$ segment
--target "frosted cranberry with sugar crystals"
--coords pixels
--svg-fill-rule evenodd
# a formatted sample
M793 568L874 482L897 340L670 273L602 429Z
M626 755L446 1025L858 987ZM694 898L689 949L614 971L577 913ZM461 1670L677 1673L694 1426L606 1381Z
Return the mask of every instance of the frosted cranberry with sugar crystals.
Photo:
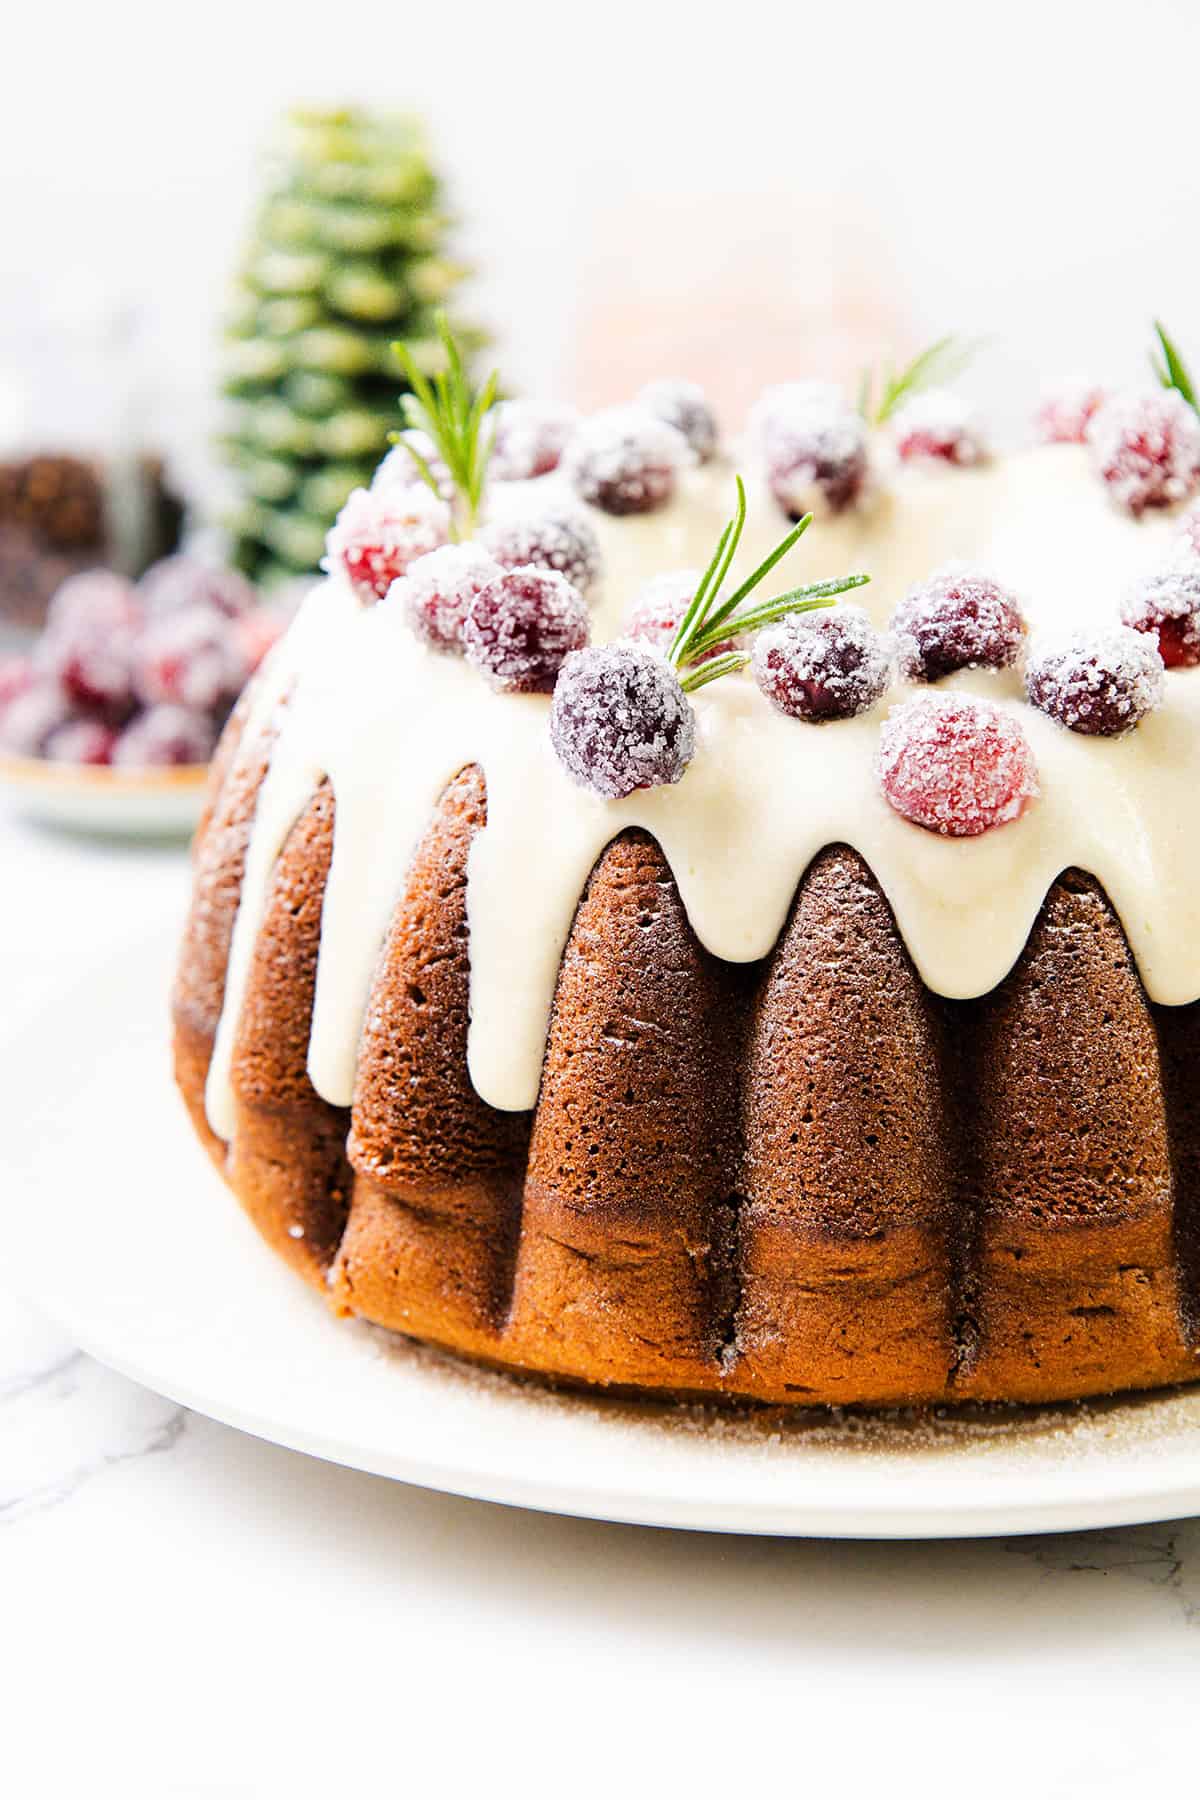
M164 767L201 765L209 760L215 747L216 727L207 714L171 704L154 705L137 717L118 737L112 753L113 766L120 768Z
M881 729L876 771L885 797L897 812L917 825L946 836L971 837L1018 818L1038 792L1037 772L1031 750L1019 723L992 704L961 694L921 694L893 710Z
M695 750L695 724L691 706L672 667L659 655L630 643L614 643L577 652L567 658L555 687L550 723L551 741L560 761L575 784L608 799L617 799L642 789L679 782Z
M35 662L39 670L55 679L71 703L76 706L120 711L133 706L138 639L136 627L91 621L81 614L47 630L35 650Z
M673 642L683 615L693 598L701 577L700 570L688 569L653 576L636 594L627 612L624 633L628 639L648 645L666 655ZM703 662L734 649L734 640L730 639L714 647L696 661Z
M169 612L149 625L141 641L136 658L135 683L138 696L147 705L169 703L199 710L211 710L236 697L251 671L239 642L228 621L201 605L177 612Z
M527 565L498 575L474 597L463 625L462 638L467 658L495 688L510 692L550 692L567 655L588 643L589 623L586 603L576 588L555 571Z
M854 717L872 707L886 689L890 670L887 652L864 609L854 605L791 615L754 634L751 668L760 690L780 713L813 723Z
M1114 395L1094 416L1087 430L1093 465L1115 501L1137 517L1147 508L1167 506L1190 496L1200 483L1200 418L1176 390L1148 389Z
M54 593L47 610L47 631L59 636L68 633L101 631L130 632L140 627L143 615L138 593L128 578L100 568L82 572L65 580Z
M1095 383L1079 383L1049 395L1041 404L1035 416L1035 432L1040 442L1047 443L1069 443L1082 444L1086 442L1092 420L1108 399L1107 391Z
M1180 518L1175 536L1175 546L1180 557L1185 559L1200 558L1200 506L1192 506Z
M32 660L26 656L0 657L0 714L10 704L34 685L35 673Z
M585 596L593 589L602 574L602 555L598 535L582 508L566 503L530 511L502 512L478 533L478 542L499 565L510 569L528 565L546 568L561 574Z
M73 707L59 684L55 680L35 679L34 684L11 700L0 715L0 746L12 754L25 757L36 757L42 755L52 734L76 716Z
M1125 626L1115 626L1106 632L1077 637L1036 649L1025 674L1029 702L1067 728L1083 735L1116 737L1132 729L1161 702L1164 686L1164 665L1152 638Z
M821 506L835 514L858 501L865 490L869 471L866 426L838 389L823 383L800 381L768 390L756 406L750 426L763 446L769 487L782 509L793 521Z
M189 554L179 554L161 560L146 571L138 585L138 595L150 617L207 607L230 620L243 617L257 605L258 595L253 585L237 571Z
M454 498L455 486L448 467L441 457L433 440L424 430L408 428L399 432L392 447L376 467L371 482L371 491L400 490L423 484L424 479L414 458L406 446L411 446L426 464L443 500L449 503Z
M388 602L401 601L409 624L424 641L440 651L461 651L463 623L476 596L501 573L500 565L477 543L446 545L418 559L410 567L407 575L391 589Z
M691 456L682 434L642 407L624 407L604 410L583 421L563 456L563 470L582 499L616 516L653 511L671 499L679 471Z
M1120 613L1125 624L1155 638L1163 663L1167 668L1188 667L1200 664L1200 568L1181 567L1158 572L1143 578L1125 595Z
M681 433L693 453L701 463L709 461L715 453L718 441L718 430L716 418L702 388L696 383L680 379L659 379L644 385L637 397L638 404Z
M1007 668L1019 660L1028 630L1017 598L985 574L952 564L913 588L897 608L892 621L899 671L906 680L932 682L965 668Z
M941 461L956 467L971 467L987 459L986 446L969 407L952 390L936 389L917 395L897 410L892 423L892 434L898 456L904 461Z
M493 436L488 471L491 478L500 481L536 479L558 468L566 447L579 425L579 415L574 409L525 399L501 401L489 415Z
M66 723L52 733L46 743L43 754L48 761L77 766L109 766L118 737L117 731L98 719L76 718Z
M324 568L345 573L363 604L371 604L385 596L393 581L404 575L413 561L446 543L449 536L450 508L423 483L389 484L371 490L357 489L350 495L328 535Z

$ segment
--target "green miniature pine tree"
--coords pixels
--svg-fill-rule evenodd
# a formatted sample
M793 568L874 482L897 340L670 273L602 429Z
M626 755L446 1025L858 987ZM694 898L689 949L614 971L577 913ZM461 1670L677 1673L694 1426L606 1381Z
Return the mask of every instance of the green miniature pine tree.
M430 165L421 125L409 116L346 111L297 111L288 116L270 153L267 191L240 269L225 332L222 382L228 409L222 443L239 501L230 522L238 564L260 582L311 571L322 556L326 531L351 489L366 484L401 420L396 399L409 386L393 344L402 338L417 369L432 373L443 361L434 318L466 271L441 254L449 222L439 209L439 180ZM470 347L482 340L457 324L457 339Z

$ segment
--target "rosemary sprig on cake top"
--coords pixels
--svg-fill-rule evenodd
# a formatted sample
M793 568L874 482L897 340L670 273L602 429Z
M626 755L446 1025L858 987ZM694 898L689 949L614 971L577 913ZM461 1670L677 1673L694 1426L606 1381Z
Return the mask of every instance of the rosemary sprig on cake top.
M804 631L803 614L824 614L836 596L865 584L870 577L859 573L798 587L751 606L744 604L813 523L808 513L727 597L722 592L740 543L746 517L745 487L738 477L736 513L724 528L708 565L686 604L665 654L631 639L574 651L563 660L554 689L550 726L554 749L572 781L607 799L622 798L640 789L672 784L680 780L695 751L695 722L688 695L746 667L752 660L741 641L757 633L760 646L774 631ZM779 704L774 668L762 684L773 703L799 718L849 716L876 697L837 709L804 711ZM844 647L836 625L826 644L835 661ZM790 646L777 646L786 661ZM851 660L860 653L851 643Z
M482 501L492 445L494 421L489 417L497 400L499 373L494 370L479 389L473 387L466 373L461 351L441 312L435 322L444 353L444 366L430 378L419 368L408 346L400 341L393 347L413 391L401 397L400 404L408 430L394 435L393 442L410 456L420 480L436 495L444 499L447 483L451 490L452 538L469 538L474 532Z
M761 563L726 600L719 596L740 544L747 511L744 481L736 476L737 503L734 516L725 526L712 558L683 615L666 658L679 675L682 691L689 692L748 665L750 654L735 649L729 640L747 635L791 614L829 606L837 595L867 583L869 576L858 574L796 588L738 614L738 608L795 545L812 524L813 514L805 514Z
M889 422L900 409L918 395L948 386L958 378L973 359L979 348L979 343L950 334L937 340L915 356L907 366L896 372L888 359L878 371L868 367L862 371L858 392L858 410L871 426L879 427Z
M1195 386L1180 353L1161 322L1156 320L1153 327L1162 353L1152 352L1150 360L1152 369L1159 383L1164 389L1175 390L1194 411L1200 412Z

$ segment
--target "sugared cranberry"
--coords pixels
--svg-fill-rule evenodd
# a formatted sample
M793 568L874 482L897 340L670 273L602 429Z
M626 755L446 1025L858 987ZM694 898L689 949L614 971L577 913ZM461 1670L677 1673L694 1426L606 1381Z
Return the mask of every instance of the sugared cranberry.
M34 665L30 657L14 656L0 657L0 714L10 704L34 685L35 677Z
M551 739L559 759L574 782L610 800L624 797L639 789L676 783L682 776L695 750L695 722L691 707L672 667L658 654L627 643L616 643L577 652L567 658L555 688L550 721Z
M249 676L250 668L239 641L226 620L206 608L198 607L168 614L150 623L138 648L135 676L136 691L143 704L168 704L208 711L235 697Z
M567 654L588 642L589 622L586 602L576 588L557 572L530 565L501 573L475 596L462 627L462 639L467 659L498 689L511 692L551 692Z
M500 402L490 416L493 439L488 469L491 477L500 481L528 480L550 473L558 467L568 443L579 426L579 415L574 409L530 400L519 399Z
M1079 383L1050 395L1042 402L1035 416L1035 430L1040 443L1086 443L1092 420L1109 398L1106 390L1094 383Z
M896 412L891 426L897 455L904 461L942 461L957 467L970 467L987 459L986 446L969 407L957 394L947 389L937 389L916 395Z
M138 593L150 617L206 607L230 619L242 618L258 604L258 594L253 585L238 571L191 554L179 554L161 560L145 572L138 586Z
M819 382L800 382L769 389L755 407L750 427L762 445L770 489L784 512L794 520L816 508L838 513L858 500L866 488L869 470L866 427L860 415L852 409L838 389Z
M681 433L693 453L701 463L709 461L717 450L718 428L716 418L703 390L698 384L683 379L659 379L646 384L637 395L638 404Z
M1137 632L1149 634L1155 639L1164 665L1171 668L1200 665L1200 568L1181 566L1141 578L1125 596L1121 608L1122 620Z
M0 714L0 746L9 753L24 757L41 756L52 734L75 717L74 709L56 680L40 679L15 698Z
M1113 499L1137 517L1147 508L1169 505L1193 495L1200 481L1200 419L1177 391L1149 388L1118 394L1107 401L1091 419L1087 439L1096 471L1108 487Z
M682 434L641 407L624 407L599 412L582 423L563 456L563 469L582 499L618 516L649 511L664 505L674 494L679 470L691 456Z
M502 572L499 564L477 543L446 545L413 562L406 576L390 591L389 603L400 601L410 624L423 640L439 650L461 651L462 627L476 595Z
M969 569L950 566L913 588L897 608L892 621L900 675L911 681L933 682L964 668L1006 668L1018 661L1028 630L1017 598L989 577Z
M1192 506L1180 518L1175 536L1175 547L1181 560L1200 559L1200 506Z
M346 502L328 536L324 568L345 573L364 605L383 598L393 582L405 574L412 562L447 542L451 518L448 506L423 484L412 483L405 486L388 484L373 490L356 489Z
M113 749L112 760L115 767L126 769L199 765L208 761L215 747L216 727L207 714L171 704L150 707L121 733Z
M426 464L444 502L453 501L455 486L448 467L440 455L432 438L422 430L410 428L398 433L396 442L376 467L371 483L371 491L375 493L390 489L405 489L415 484L422 485L424 479L413 456L405 446L410 445Z
M856 606L792 614L754 635L751 668L760 689L778 710L791 717L816 722L854 717L874 705L886 688L890 671L887 650L864 610Z
M920 826L943 835L959 837L974 836L1019 817L1038 792L1037 772L1030 747L1018 722L990 703L962 694L929 694L919 696L895 708L881 728L877 770L884 795L898 813Z
M108 766L111 762L119 734L112 727L96 719L77 718L63 725L51 734L45 745L44 756L50 761L79 766Z
M56 633L96 632L115 631L124 633L137 629L142 622L143 612L138 592L127 578L109 570L93 569L70 577L56 590L47 610L47 629Z
M233 624L232 632L237 651L248 675L256 672L275 645L286 632L289 622L289 616L285 608L272 605L259 605Z
M560 572L583 594L589 594L602 575L602 556L599 539L591 522L581 508L568 503L500 514L479 532L478 541L489 555L505 569L532 565Z
M48 629L36 647L35 662L39 671L56 679L71 704L85 708L100 708L118 712L134 705L134 674L138 651L138 634L133 626L90 622L78 615Z
M1036 649L1026 670L1026 689L1030 702L1062 725L1083 735L1118 737L1134 727L1161 702L1164 686L1164 665L1153 640L1147 635L1118 625L1105 632L1072 638L1062 643Z
M653 576L636 594L626 614L624 637L645 644L665 654L669 651L684 613L691 602L702 574L697 569L684 569ZM704 661L733 649L735 642L731 639L713 648L698 660Z

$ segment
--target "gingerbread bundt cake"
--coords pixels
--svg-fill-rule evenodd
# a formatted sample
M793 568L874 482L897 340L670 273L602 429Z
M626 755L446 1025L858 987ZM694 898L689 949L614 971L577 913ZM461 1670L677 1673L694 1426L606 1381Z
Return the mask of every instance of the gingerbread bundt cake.
M1129 397L1046 435L1081 439L990 459L950 407L871 435L819 389L784 389L761 411L746 523L728 584L757 565L815 493L819 519L776 571L775 586L869 570L856 605L787 613L720 643L675 654L734 492L731 467L679 405L582 423L552 471L492 484L477 544L437 548L452 527L445 500L384 474L332 534L327 573L229 725L196 849L195 893L174 996L177 1078L199 1133L263 1237L341 1311L515 1371L637 1390L811 1404L1056 1399L1178 1382L1200 1371L1200 854L1194 820L1200 724L1200 564L1184 503L1200 481L1200 430L1159 397L1159 446L1125 428Z

